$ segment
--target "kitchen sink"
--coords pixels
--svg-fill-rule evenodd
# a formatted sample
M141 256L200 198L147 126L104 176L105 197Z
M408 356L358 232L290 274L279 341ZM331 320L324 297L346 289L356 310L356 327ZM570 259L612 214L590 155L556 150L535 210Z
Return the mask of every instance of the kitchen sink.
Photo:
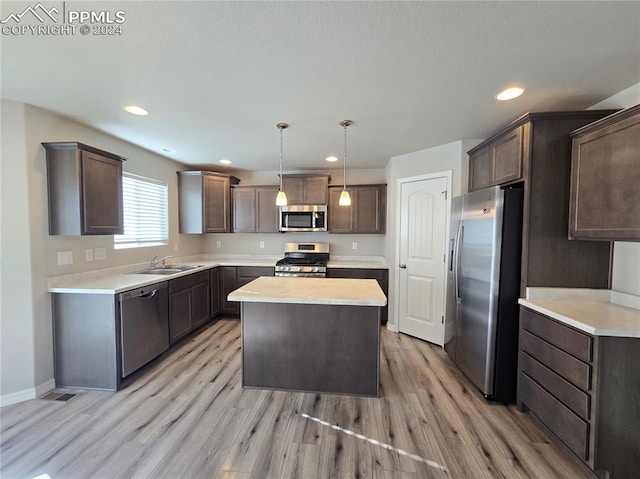
M194 269L204 265L166 265L164 266L159 266L157 267L135 272L132 274L144 274L165 275L169 275Z

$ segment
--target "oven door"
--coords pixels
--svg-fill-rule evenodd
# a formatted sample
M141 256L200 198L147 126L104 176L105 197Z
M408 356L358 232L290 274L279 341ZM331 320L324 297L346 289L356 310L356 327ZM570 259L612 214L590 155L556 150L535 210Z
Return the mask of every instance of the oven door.
M275 272L275 276L280 277L308 277L325 278L327 273L317 272Z

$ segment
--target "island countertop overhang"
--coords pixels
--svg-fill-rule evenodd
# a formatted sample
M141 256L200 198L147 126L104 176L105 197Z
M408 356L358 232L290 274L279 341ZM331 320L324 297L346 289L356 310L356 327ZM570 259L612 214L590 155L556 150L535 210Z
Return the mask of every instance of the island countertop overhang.
M246 302L313 304L372 306L386 306L387 299L376 279L321 278L301 277L271 277L263 276L252 281L230 293L228 297L228 301Z

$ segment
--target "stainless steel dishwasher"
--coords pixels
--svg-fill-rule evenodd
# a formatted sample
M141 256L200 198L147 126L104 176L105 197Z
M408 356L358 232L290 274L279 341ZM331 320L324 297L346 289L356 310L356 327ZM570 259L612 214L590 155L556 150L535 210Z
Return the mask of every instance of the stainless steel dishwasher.
M123 378L140 368L169 348L168 288L167 281L119 294L121 341L121 365Z

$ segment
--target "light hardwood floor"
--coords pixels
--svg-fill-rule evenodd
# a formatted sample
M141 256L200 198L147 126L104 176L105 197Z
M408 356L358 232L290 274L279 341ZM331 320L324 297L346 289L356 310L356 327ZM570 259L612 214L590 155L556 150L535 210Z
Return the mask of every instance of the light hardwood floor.
M441 348L382 328L381 398L363 398L337 395L242 389L239 320L221 320L206 328L146 370L133 384L118 392L83 391L68 402L34 400L1 408L1 478L32 478L46 473L53 479L82 478L381 478L594 478L577 460L549 441L527 416L513 408L487 403L459 371Z

